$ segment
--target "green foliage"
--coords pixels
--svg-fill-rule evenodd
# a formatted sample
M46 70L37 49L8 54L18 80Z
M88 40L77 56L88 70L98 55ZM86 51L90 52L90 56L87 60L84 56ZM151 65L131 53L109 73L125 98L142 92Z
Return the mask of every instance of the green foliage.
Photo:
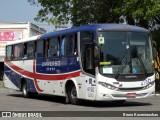
M134 19L138 19L139 21L139 26L145 27L146 28L153 27L153 24L150 24L151 21L151 23L155 22L160 22L159 20L157 21L156 20L158 19L154 19L158 17L160 18L160 0L124 0L124 2L122 6L121 7L117 7L115 10L116 13L125 15L126 16L127 16L128 23L130 24L134 24Z
M152 39L156 42L158 51L160 52L160 29L156 29L158 30L154 29L156 30L152 31ZM160 56L159 55L159 57L160 57Z
M89 0L72 0L72 5L73 5L71 9L71 20L74 26L75 24L76 26L85 24L90 23L110 23L117 22L119 21L119 17L117 13L114 12L114 10L116 7L121 5L121 2L119 2L123 0L92 0L93 1Z
M55 25L64 24L68 24L66 23L71 22L74 26L78 26L90 23L117 23L119 22L119 18L122 14L123 15L127 17L128 24L130 24L135 25L135 19L139 21L136 25L140 26L147 28L152 28L155 24L159 22L160 25L160 0L27 0L33 5L39 5L42 7L35 18L36 21L44 22L44 21Z
M44 21L53 24L65 24L69 22L71 22L74 26L85 25L83 24L94 23L103 23L118 22L119 18L119 16L118 14L114 12L114 10L116 7L121 5L121 1L124 1L122 0L28 0L32 5L35 4L41 5L42 7L42 8L38 13L38 14L35 19L37 21L43 22Z
M135 24L135 18L139 21L138 25L146 28L153 27L153 25L158 20L154 18L156 18L160 19L160 0L28 0L32 5L34 4L42 6L42 8L38 13L38 14L35 19L37 21L41 21L41 22L45 21L49 23L57 25L58 24L65 24L69 22L70 22L75 26L83 25L89 23L109 23L118 22L121 15L123 15L127 16L127 20L129 24Z
M36 17L35 18L36 21L44 22L44 21L49 23L52 24L56 25L60 24L64 24L68 23L70 15L71 5L70 1L72 0L28 0L28 2L29 2L33 5L38 5L42 6L41 11L40 9Z

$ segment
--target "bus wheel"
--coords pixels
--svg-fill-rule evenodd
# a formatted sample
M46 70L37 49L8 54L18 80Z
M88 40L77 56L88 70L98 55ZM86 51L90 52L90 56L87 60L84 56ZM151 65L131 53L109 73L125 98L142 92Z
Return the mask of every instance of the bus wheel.
M77 93L76 88L74 84L71 84L69 87L68 91L68 95L69 101L73 104L78 104L79 102L79 101L77 97Z
M27 84L24 82L22 85L22 93L25 98L29 97L30 95L30 94L27 90Z

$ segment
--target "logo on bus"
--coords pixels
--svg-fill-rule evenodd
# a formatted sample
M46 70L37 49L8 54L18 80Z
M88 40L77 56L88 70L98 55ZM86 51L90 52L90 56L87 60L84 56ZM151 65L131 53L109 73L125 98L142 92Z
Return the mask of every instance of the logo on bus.
M50 61L48 62L42 62L42 66L44 67L45 66L60 66L60 64L61 66L60 61Z

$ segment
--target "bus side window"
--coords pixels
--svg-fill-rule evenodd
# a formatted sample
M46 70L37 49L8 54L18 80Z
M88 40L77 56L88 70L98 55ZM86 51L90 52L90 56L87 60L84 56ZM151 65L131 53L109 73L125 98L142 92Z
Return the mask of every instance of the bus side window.
M37 43L36 51L37 57L38 58L42 58L44 54L44 41L42 40L38 40Z
M12 60L12 54L13 56L12 51L12 46L7 46L6 53L6 59L8 60Z
M49 52L51 57L58 56L59 56L59 38L51 38L49 42L50 47L49 45L50 52Z
M24 58L23 57L23 53L24 49L23 46L24 48L23 44L18 44L14 46L14 59L16 60Z
M64 56L65 54L65 40L66 42L65 38L66 37L62 38L61 45L61 55Z
M77 35L74 35L74 39L73 37L74 43L73 53L74 55L78 55L77 40Z
M76 39L74 38L76 38L74 34L72 35L71 35L63 37L61 45L61 54L64 55L70 56L75 55L77 54L76 41Z
M37 46L37 41L34 41L34 56L36 59L37 55L37 48L36 50Z
M24 43L24 53L23 58L25 58L26 60L27 56L27 43Z
M49 44L49 39L48 39L44 41L46 42L45 43L44 48L45 46L44 53L45 58L46 57L50 57L50 53Z
M28 42L27 45L27 57L29 58L33 58L34 56L34 42Z

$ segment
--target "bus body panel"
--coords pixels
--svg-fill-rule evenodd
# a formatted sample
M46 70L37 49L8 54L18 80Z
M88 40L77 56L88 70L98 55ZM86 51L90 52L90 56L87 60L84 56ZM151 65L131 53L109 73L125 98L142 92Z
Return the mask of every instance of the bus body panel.
M21 90L11 81L10 77L9 79L5 73L3 77L4 86L7 88L13 89L16 90Z
M11 80L12 86L8 85L7 86L7 82L5 82L5 86L10 88L14 88L13 87L14 84L15 88L20 90L21 86L21 81L23 77L27 83L29 92L36 92L50 94L60 95L64 95L65 93L64 89L66 81L77 76L79 76L80 72L80 68L78 59L76 58L78 57L67 57L69 58L56 59L56 63L54 59L48 59L47 61L44 59L37 60L35 63L35 60L26 60L7 62L5 64L5 74L6 78L9 78L6 80ZM59 65L60 63L61 65L61 66ZM59 87L60 85L61 89Z

